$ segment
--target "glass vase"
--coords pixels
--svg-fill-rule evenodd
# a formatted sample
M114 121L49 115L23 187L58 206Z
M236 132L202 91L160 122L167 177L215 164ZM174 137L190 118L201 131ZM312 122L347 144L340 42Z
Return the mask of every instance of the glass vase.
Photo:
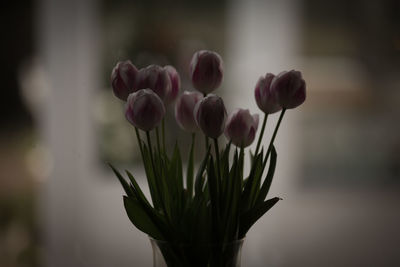
M157 240L150 238L151 245L153 250L153 266L156 267L241 267L241 252L244 239L238 240L233 242L221 244L176 244L164 241Z

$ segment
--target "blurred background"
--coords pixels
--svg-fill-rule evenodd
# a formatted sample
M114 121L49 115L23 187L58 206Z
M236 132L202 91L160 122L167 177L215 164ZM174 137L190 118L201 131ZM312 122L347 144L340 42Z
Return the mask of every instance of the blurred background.
M284 199L256 224L248 234L243 250L242 266L400 266L400 122L400 2L396 0L344 0L328 1L306 0L251 0L155 1L91 0L83 1L30 0L26 1L8 1L1 6L0 26L4 35L0 45L1 52L0 181L0 267L29 266L152 266L151 248L147 237L130 224L122 205L122 189L104 162L110 161L121 168L128 168L139 177L142 186L147 187L140 162L132 129L122 116L123 104L113 96L110 86L110 73L117 61L129 59L140 68L152 63L175 65L181 76L183 89L192 90L188 76L188 64L193 53L200 49L214 50L222 55L225 66L224 84L217 92L224 97L229 112L238 107L248 108L253 112L259 112L253 97L253 90L258 78L266 73L294 69L301 70L307 83L307 100L301 107L287 112L277 139L278 165L270 196L279 196ZM175 126L172 110L167 113L168 141L173 144L176 138L184 145L188 137ZM267 127L270 135L278 115L272 115Z

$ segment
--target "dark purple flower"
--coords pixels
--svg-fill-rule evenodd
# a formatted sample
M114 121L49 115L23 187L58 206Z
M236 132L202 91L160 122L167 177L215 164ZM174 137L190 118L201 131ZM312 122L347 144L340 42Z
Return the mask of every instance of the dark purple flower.
M250 145L254 140L256 132L258 128L259 117L258 114L252 115L250 114L249 110L238 109L231 113L228 118L225 129L225 136L235 145L241 147L246 147Z
M197 103L194 112L196 123L206 136L213 138L217 138L223 133L225 125L227 114L222 98L214 94L210 94Z
M276 112L282 109L275 96L271 92L271 83L273 79L275 76L271 73L267 73L264 77L260 77L257 83L254 91L255 95L256 102L258 106L263 112L267 114L271 114Z
M149 131L155 128L161 121L165 114L165 108L163 103L161 99L152 90L148 89L142 89L138 91L129 95L126 104L125 111L125 115L128 121L136 127L140 129L145 131Z
M203 93L203 94L207 94L213 91L220 86L223 78L223 73L222 60L220 56L215 52L202 50L195 53L192 58L190 66L190 71L192 83L195 89Z
M202 93L197 92L193 92L185 91L178 99L175 105L175 116L176 120L181 128L189 132L194 132L199 129L195 120L194 113L194 109L196 105L203 97Z
M171 88L167 93L165 101L164 101L166 105L168 105L176 100L177 97L180 89L180 85L181 83L179 74L173 66L168 65L163 68L167 71L171 82Z
M156 65L149 65L149 66L140 70L138 76L136 85L137 89L150 89L156 93L160 97L162 101L165 101L166 97L168 93L171 89L171 81L167 70L160 66Z
M128 59L127 61L118 62L112 71L111 78L111 82L113 90L115 96L125 101L127 100L129 94L135 91L134 87L138 73L137 69Z
M300 105L305 101L306 95L306 85L304 80L302 77L301 72L293 70L289 71L284 71L279 74L272 80L271 87L271 92L275 95L276 99L281 106L286 109L291 109L296 107Z

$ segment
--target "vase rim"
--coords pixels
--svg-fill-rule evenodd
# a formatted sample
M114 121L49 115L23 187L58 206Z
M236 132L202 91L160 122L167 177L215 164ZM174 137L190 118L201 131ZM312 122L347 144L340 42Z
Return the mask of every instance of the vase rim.
M231 245L243 243L246 237L247 236L243 237L243 238L228 242L222 243L195 243L191 244L187 243L176 243L176 245L183 246L194 246L192 245L201 246L214 246L227 245ZM151 237L152 236L148 236L151 242L152 241L161 244L171 244L171 242L163 240L159 240Z

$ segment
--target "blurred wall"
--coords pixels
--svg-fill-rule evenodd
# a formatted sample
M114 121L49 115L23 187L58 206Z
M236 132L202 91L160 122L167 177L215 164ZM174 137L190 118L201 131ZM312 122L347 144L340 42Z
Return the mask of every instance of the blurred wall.
M311 57L303 52L304 25L303 1L237 1L230 2L227 11L226 83L231 93L226 94L230 111L237 106L247 107L252 111L257 111L253 98L253 88L257 79L267 71L276 73L281 70L294 68L302 70L309 85L308 98L305 106L286 115L276 144L279 159L275 179L272 185L271 196L279 196L284 199L256 224L247 237L243 253L243 266L396 266L400 264L397 247L400 237L397 229L400 219L397 211L399 196L397 187L356 186L314 185L304 186L305 160L311 156L306 152L316 147L312 142L327 133L313 135L311 141L305 137L310 114L326 114L328 103L342 103L348 91L338 95L336 91L320 91L319 86L337 82L342 85L341 67L347 66L346 70L354 70L351 64L337 65L339 57L334 55L327 61L325 56ZM101 61L102 55L101 24L98 1L62 1L42 0L38 8L38 27L40 64L45 70L49 92L37 111L39 129L43 142L51 157L51 171L42 189L41 208L45 246L44 251L47 266L151 266L151 250L147 237L134 228L126 217L121 200L122 190L116 181L106 178L113 175L99 165L96 147L96 125L93 119L93 95L100 89L102 78ZM356 72L345 72L348 81L359 81ZM339 116L340 123L350 111ZM270 126L274 124L276 117L269 119ZM136 165L137 176L143 176ZM366 95L362 90L355 97ZM397 106L399 100L393 100Z

